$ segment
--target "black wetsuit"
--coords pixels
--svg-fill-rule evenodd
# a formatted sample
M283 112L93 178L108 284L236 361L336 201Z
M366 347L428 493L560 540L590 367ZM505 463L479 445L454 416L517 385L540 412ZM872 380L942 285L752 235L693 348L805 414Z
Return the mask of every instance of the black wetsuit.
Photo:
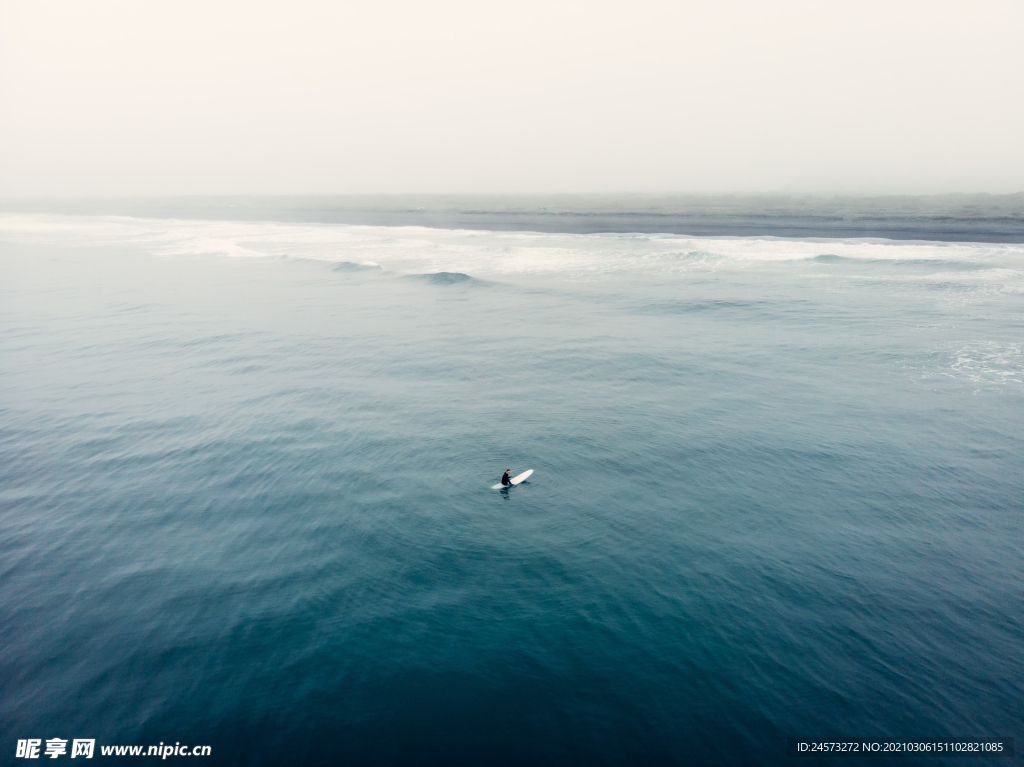
M502 485L508 486L511 484L509 476L510 472L507 472L502 475L501 482Z

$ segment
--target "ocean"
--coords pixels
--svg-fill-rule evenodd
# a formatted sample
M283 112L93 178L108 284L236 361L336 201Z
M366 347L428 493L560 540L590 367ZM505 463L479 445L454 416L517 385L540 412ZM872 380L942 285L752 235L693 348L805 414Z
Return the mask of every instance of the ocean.
M858 238L706 237L675 233L514 231L276 220L185 218L151 209L146 216L6 212L0 220L0 754L14 764L19 741L67 739L93 739L98 760L151 763L158 757L104 757L104 746L210 746L200 765L460 764L791 764L786 740L1017 739L1017 756L984 764L1021 763L1024 666L1024 244ZM492 489L506 469L536 473L506 492ZM971 759L939 757L925 763L968 765Z

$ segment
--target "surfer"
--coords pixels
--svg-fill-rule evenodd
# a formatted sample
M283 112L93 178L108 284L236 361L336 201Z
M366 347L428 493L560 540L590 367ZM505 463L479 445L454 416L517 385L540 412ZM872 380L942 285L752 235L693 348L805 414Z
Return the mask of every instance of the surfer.
M501 484L504 486L508 486L511 484L510 479L510 469L507 469L503 475L501 479Z

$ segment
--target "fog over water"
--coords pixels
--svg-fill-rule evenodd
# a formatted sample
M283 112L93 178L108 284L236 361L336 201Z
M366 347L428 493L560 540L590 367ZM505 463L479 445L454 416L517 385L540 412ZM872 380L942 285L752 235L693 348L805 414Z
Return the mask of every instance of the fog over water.
M447 229L573 233L645 232L703 236L850 237L963 242L1024 242L1024 195L956 195L859 197L756 195L734 196L630 194L408 195L371 195L78 198L25 198L0 200L0 211L27 214L92 215L247 221L271 220L284 222L386 226L418 226Z
M1020 192L1024 187L1024 157L1019 142L1024 116L1018 81L1024 66L1024 7L1018 2L860 2L856 3L526 2L501 5L464 2L182 2L158 4L108 0L93 2L7 0L0 9L0 195L289 194L412 192L816 192L865 193Z

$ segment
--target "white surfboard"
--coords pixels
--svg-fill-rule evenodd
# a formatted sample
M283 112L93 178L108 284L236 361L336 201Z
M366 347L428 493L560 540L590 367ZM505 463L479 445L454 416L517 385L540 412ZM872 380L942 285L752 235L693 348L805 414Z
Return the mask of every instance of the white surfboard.
M533 474L533 470L530 469L511 479L510 482L513 485L517 485L528 478Z
M530 469L511 479L510 480L510 485L517 485L527 479L533 474L533 470ZM499 483L491 488L497 490L498 490L505 486Z

